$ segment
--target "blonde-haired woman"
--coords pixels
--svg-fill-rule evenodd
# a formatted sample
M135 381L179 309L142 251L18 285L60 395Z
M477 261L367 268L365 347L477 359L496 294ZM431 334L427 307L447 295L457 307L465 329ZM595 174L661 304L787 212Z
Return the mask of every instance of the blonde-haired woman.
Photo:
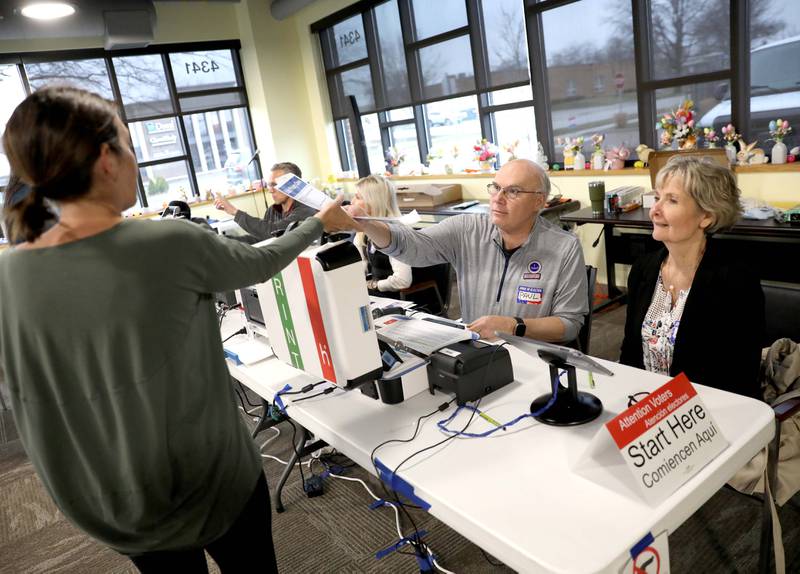
M729 168L701 159L675 155L656 176L656 202L650 211L654 239L663 243L664 247L639 259L632 267L628 281L628 308L620 362L643 369L673 376L683 372L693 382L756 398L759 392L758 376L764 320L764 297L758 278L752 273L753 263L730 257L711 236L714 232L734 226L741 214L740 195L734 175Z
M412 282L412 270L410 266L386 255L376 250L371 241L362 233L357 233L355 243L362 253L372 277L367 283L370 294L385 297L398 298L399 291L410 286ZM356 192L352 203L351 214L356 215L362 214L372 217L400 217L400 211L397 204L396 191L393 183L381 175L371 175L361 179L355 184Z

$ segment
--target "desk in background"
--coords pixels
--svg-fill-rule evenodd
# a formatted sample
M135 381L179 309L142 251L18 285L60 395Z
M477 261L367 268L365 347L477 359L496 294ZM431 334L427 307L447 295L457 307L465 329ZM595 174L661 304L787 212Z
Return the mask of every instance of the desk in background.
M631 548L649 532L674 531L774 436L774 411L764 403L715 389L698 386L698 391L731 445L662 503L654 506L645 502L633 485L626 482L627 469L620 457L618 465L609 467L604 481L589 480L572 470L602 425L627 407L629 395L661 386L668 377L601 360L616 376L595 376L597 388L590 391L601 399L605 410L599 419L578 427L551 427L529 419L484 439L455 439L417 457L402 467L398 475L412 486L416 495L431 505L429 513L519 572L616 572L625 563ZM370 451L384 440L411 437L417 418L439 406L450 395L421 393L400 404L391 406L369 398L356 391L339 391L286 407L288 416L373 474ZM516 381L482 399L479 408L497 421L506 422L529 410L531 400L551 389L547 364L510 347ZM286 383L297 389L317 380L273 358L248 366L228 364L232 376L269 401ZM409 455L444 438L435 423L451 414L448 410L423 422L418 437L410 443L385 445L378 453L378 458L391 469ZM242 320L240 312L225 317L223 337L236 330ZM468 430L480 433L491 428L485 420L476 417ZM449 425L456 430L463 427L468 417L464 412ZM578 372L579 390L588 390L585 372ZM446 557L446 548L436 550Z
M422 217L420 224L426 225L438 223L450 216L458 215L466 213L471 214L484 214L488 213L489 203L479 203L464 209L454 209L454 206L463 204L472 200L462 200L448 203L433 207L419 207L413 208L400 206L403 213L416 209ZM557 225L561 225L559 218L560 215L580 209L580 202L573 200L568 200L544 209L540 213L541 216Z
M714 238L719 242L721 249L737 258L745 268L755 268L760 279L800 284L800 265L797 258L800 253L800 227L770 220L747 220L741 219L731 230L715 234ZM646 210L641 208L615 216L607 214L594 218L590 207L573 212L560 214L561 222L581 225L589 223L603 225L609 300L595 309L623 299L625 295L616 284L614 263L631 264L642 255L660 248L663 244L652 239L651 233L653 227Z

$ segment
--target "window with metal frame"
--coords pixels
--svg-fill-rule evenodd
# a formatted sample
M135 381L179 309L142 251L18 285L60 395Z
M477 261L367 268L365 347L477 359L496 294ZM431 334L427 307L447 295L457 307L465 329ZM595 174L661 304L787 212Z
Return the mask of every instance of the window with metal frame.
M51 83L65 83L93 91L117 103L123 120L128 126L139 165L138 206L158 208L175 199L209 198L215 193L244 190L261 177L260 163L254 155L256 147L238 51L241 45L236 41L166 45L141 49L106 51L95 49L50 53L21 54L10 64L0 66L0 90L3 94L0 121L4 122L18 102L33 90ZM0 185L3 185L3 157L0 157Z
M795 58L764 58L757 52L764 45L776 48L783 42L790 43L800 37L800 20L792 0L712 0L700 3L688 0L525 0L529 54L540 55L531 59L537 130L548 154L553 158L555 137L560 134L575 136L591 132L589 116L600 114L598 72L605 77L606 90L623 87L618 118L626 121L603 122L614 130L630 130L625 143L633 146L639 141L657 149L660 141L655 122L662 113L674 111L683 99L694 101L696 124L715 128L719 136L721 127L732 121L748 142L758 139L762 147L769 149L768 121L799 112L800 102L792 103L792 95L798 90L763 77L796 79ZM559 24L577 19L605 24L592 27L593 48L589 50L571 34L563 36L564 42L560 45ZM558 66L586 67L586 82L594 81L592 88L597 106L585 105L580 77L563 79ZM614 52L614 66L624 68L614 74L590 68L597 65L597 44ZM771 61L777 70L769 70L762 59ZM636 129L631 131L635 103ZM564 107L564 99L576 99Z
M542 80L534 98L546 110L547 132L539 124L539 132L544 145L549 147L548 156L558 162L563 161L563 148L559 142L581 136L588 142L593 134L604 134L606 147L622 145L635 146L639 140L638 110L631 6L627 0L581 0L569 3L561 2L551 7L543 2L530 25L536 25L538 31L532 36L542 49L534 53L543 54L544 62L536 61L536 68L544 64ZM574 23L583 21L597 24L583 28L580 35L576 37ZM588 143L584 149L587 156L592 153ZM609 83L604 79L613 78Z
M4 133L6 124L17 105L26 97L26 91L22 74L19 65L11 64L0 64L0 134ZM10 166L6 155L0 144L0 187L4 188L8 184L10 172Z
M369 172L386 170L386 156L390 147L405 156L405 161L412 165L458 151L462 161L471 161L471 145L483 137L496 142L495 113L518 109L520 115L532 113L532 97L493 104L489 95L496 89L530 86L522 3L518 0L450 0L434 3L421 0L379 0L353 5L312 25L312 30L319 34L343 171L356 170L353 136L348 132L349 96L355 95L365 134ZM535 141L535 131L525 139ZM521 125L534 125L532 120Z

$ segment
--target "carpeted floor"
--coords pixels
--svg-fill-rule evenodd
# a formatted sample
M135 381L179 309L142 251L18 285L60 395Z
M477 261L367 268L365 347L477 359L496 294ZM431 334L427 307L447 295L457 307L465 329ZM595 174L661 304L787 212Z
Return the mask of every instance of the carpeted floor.
M414 573L419 571L413 557L395 553L380 561L375 559L375 552L396 542L393 511L387 508L369 509L372 499L358 483L330 478L325 480L324 496L308 499L302 491L299 474L295 471L284 489L285 513L273 514L273 531L280 570L287 573L370 572ZM2 412L0 423L0 573L119 573L136 571L126 559L85 536L69 524L55 508L40 483L20 446L8 412ZM761 502L726 488L718 492L670 537L671 571L678 573L748 573L757 571ZM429 531L427 540L443 567L459 573L510 572L506 567L492 565L476 546L427 514L414 511L416 525ZM621 307L596 315L593 324L591 355L617 359L625 310ZM800 494L780 509L787 558L787 572L800 572ZM291 426L281 423L281 435L267 445L263 452L287 460L291 450ZM270 485L276 485L283 466L271 459L264 459L264 465ZM365 479L376 494L381 495L380 487L364 469L349 468L346 476ZM268 430L259 436L259 445L274 435L274 431ZM408 522L403 521L404 531L409 532ZM314 469L318 474L322 468L315 463ZM211 561L211 572L217 571Z

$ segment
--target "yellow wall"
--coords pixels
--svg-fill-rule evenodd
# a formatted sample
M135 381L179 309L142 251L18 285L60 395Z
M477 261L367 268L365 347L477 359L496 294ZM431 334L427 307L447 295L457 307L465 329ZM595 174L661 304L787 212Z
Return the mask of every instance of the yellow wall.
M262 165L266 170L273 161L293 161L299 165L308 179L323 178L340 170L335 134L332 122L327 88L317 36L309 31L312 23L351 4L354 0L319 0L286 20L278 21L271 18L267 0L243 0L238 7L238 13L242 47L242 59L259 146L268 146L267 154L262 148ZM265 144L261 138L268 130L271 136Z

